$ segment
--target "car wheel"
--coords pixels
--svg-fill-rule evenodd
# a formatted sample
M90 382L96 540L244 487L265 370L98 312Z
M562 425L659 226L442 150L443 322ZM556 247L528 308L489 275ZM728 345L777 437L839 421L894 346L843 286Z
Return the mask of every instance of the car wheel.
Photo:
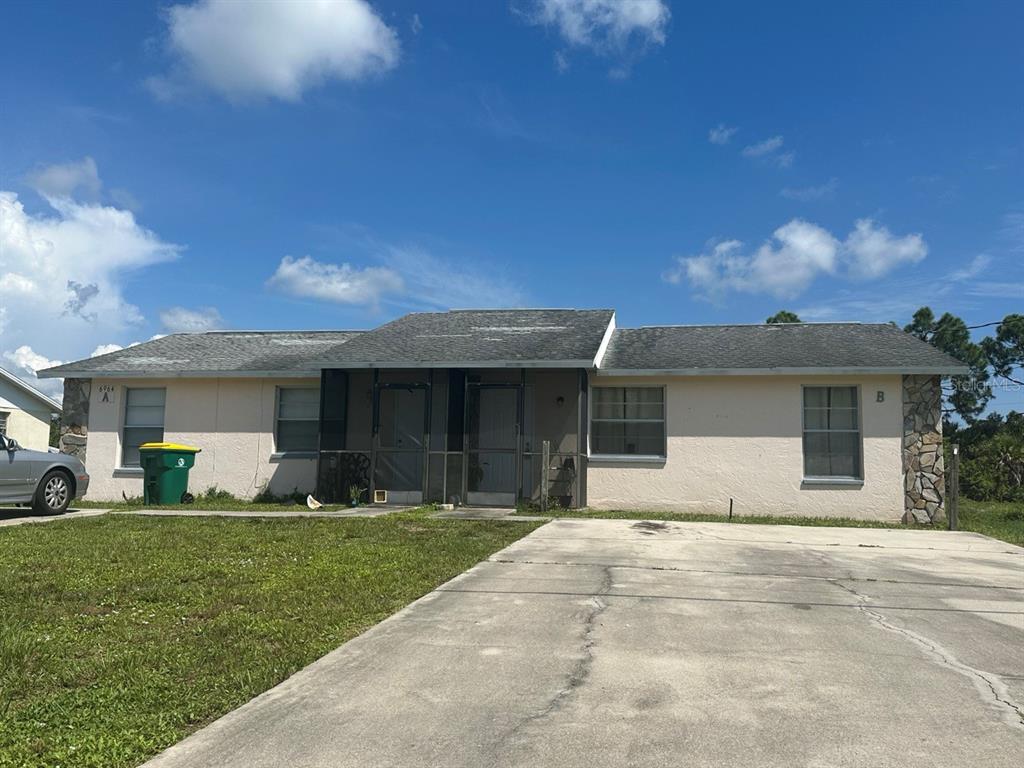
M60 514L66 510L72 498L71 484L67 475L60 471L51 471L44 476L37 489L33 507L36 512L42 514Z

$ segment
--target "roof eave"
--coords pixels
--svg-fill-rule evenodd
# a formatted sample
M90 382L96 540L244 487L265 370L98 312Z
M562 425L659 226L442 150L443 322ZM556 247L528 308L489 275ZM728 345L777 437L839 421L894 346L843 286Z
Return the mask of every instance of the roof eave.
M205 370L180 370L170 371L136 370L96 371L71 369L67 370L48 369L37 373L40 378L320 378L321 368L310 370Z
M730 368L654 369L626 369L618 368L598 369L595 373L599 376L674 376L685 377L708 376L753 376L776 375L938 375L943 376L964 375L970 372L966 366L908 366L886 367L835 367L819 366L815 367Z
M476 368L593 368L594 362L591 358L577 360L505 360L475 361L342 361L323 362L320 366L325 369L385 369Z
M6 369L0 368L0 376L8 381L14 386L47 406L57 413L61 412L62 408L61 404L52 398L37 389ZM40 378L38 372L36 378Z

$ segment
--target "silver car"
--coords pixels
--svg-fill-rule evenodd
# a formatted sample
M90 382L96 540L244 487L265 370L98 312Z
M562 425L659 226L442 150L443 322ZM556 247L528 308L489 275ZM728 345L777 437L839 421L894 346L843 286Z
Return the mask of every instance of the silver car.
M82 462L77 458L66 454L37 451L24 449L13 439L0 434L0 506L18 504L31 504L36 512L42 514L58 514L63 512L74 498L83 496L88 488L89 477Z

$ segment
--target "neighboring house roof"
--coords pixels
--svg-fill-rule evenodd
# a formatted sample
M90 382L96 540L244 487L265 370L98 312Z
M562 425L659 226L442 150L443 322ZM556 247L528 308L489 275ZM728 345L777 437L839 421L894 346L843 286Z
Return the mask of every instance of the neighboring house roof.
M5 381L36 402L44 409L53 413L59 413L62 409L60 403L40 391L6 369L0 368L0 381ZM0 396L0 406L16 408L17 406Z
M632 375L668 373L693 375L787 373L892 373L963 374L968 370L964 364L891 324L823 323L795 323L789 324L643 327L632 329L616 329L597 373L604 375Z
M310 361L327 350L332 349L360 335L362 331L216 331L191 334L174 334L116 351L40 371L38 375L45 377L147 376L151 377L272 376L319 376L321 367L310 365Z
M650 327L616 330L613 310L532 309L528 310L467 310L409 314L370 331L213 332L194 334L176 334L107 354L40 371L39 377L178 377L317 376L322 368L503 367L569 367L595 369L599 375L701 375L791 373L911 373L953 375L968 372L963 364L893 325L846 323Z
M614 310L532 309L510 310L463 310L429 313L413 313L397 319L321 355L316 362L325 367L504 367L508 366L579 367L594 367L613 326Z

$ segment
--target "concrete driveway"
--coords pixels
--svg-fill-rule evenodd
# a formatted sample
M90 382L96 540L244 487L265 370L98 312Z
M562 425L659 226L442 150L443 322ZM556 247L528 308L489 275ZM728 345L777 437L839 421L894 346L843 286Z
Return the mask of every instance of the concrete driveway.
M584 766L591 768L634 766L1019 766L1024 755L1024 550L974 534L856 529L563 520L546 525L148 763L151 768L297 766Z

